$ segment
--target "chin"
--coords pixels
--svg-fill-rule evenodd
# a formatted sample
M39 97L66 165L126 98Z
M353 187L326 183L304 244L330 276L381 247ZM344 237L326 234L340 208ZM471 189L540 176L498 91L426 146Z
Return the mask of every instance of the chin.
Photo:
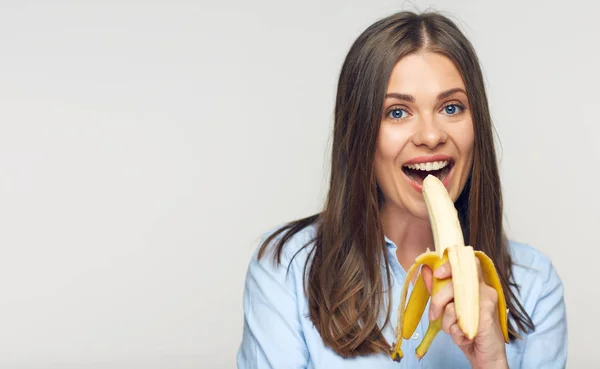
M395 218L397 219L396 216L404 217L408 215L412 218L425 221L429 221L429 214L424 200L419 193L416 197L414 193L407 196L407 191L413 191L415 190L404 188L396 188L396 194L391 198L386 198L384 205L389 211L396 214Z
M410 210L411 215L415 217L424 221L429 221L429 216L427 208L425 203L422 199L419 205L415 206L411 209Z

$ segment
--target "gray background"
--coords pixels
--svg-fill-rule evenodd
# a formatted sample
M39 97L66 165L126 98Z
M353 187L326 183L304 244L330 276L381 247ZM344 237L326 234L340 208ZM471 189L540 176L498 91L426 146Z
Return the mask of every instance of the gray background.
M60 1L38 1L0 2L0 368L234 368L242 327L241 299L246 266L261 234L277 224L318 211L326 191L331 122L336 81L345 53L358 34L376 19L402 9L448 11L470 37L481 57L498 134L507 224L511 238L534 245L552 258L565 284L569 324L569 368L600 367L599 351L591 348L599 329L596 261L600 258L598 175L600 127L599 6L593 1L417 1L359 0L251 1Z

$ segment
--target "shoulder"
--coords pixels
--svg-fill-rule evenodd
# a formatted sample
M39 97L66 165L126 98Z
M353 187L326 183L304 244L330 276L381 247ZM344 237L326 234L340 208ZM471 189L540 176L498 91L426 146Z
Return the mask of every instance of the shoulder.
M308 262L311 254L312 245L316 231L316 225L312 224L305 227L284 240L287 234L288 230L284 229L285 225L281 225L273 228L263 233L249 261L246 279L246 289L252 286L259 287L269 283L275 283L285 288L298 292L298 282L301 282L306 262ZM283 245L279 251L278 246L280 241L284 241Z
M278 232L283 227L278 227L265 232L260 239L256 248L250 259L246 274L242 304L244 320L243 336L237 357L239 367L251 367L264 366L280 368L287 367L304 368L308 365L309 353L304 337L304 325L307 302L304 294L302 273L304 269L301 261L308 252L304 246L310 242L315 227L308 226L286 239L277 262L277 245L287 234ZM264 243L264 252L258 257Z
M514 277L514 281L518 287L518 293L522 298L527 310L533 309L539 300L549 293L559 290L562 295L562 281L551 258L546 254L537 248L525 243L509 240L509 249L512 259L512 269Z
M540 250L528 244L512 240L509 240L509 251L511 255L513 264L513 270L515 273L524 274L534 278L538 278L546 274L551 270L554 269L553 263L550 257Z
M520 361L520 367L529 368L547 367L564 368L567 357L568 339L567 318L563 283L550 257L538 249L526 244L513 241L510 245L510 250L513 260L513 275L516 286L510 286L530 319L534 329L526 333L520 330L519 334L523 338L508 346L513 353L520 351L521 355L515 360Z
M508 241L509 251L513 260L514 267L518 269L526 269L531 272L542 272L551 267L552 263L550 257L540 250L529 244L511 240Z
M289 229L285 229L285 225L280 225L270 229L263 233L259 243L253 255L253 259L257 259L259 252L264 248L260 262L267 261L272 262L276 256L277 247L282 240L287 237L283 244L281 249L280 266L286 268L290 266L305 262L309 254L316 235L317 227L314 223L301 229L288 237L287 236Z

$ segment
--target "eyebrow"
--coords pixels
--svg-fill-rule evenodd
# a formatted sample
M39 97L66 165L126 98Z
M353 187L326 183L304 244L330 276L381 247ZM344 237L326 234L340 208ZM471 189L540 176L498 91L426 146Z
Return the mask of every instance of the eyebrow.
M399 93L388 93L387 95L386 93L386 98L395 98L401 100L403 100L409 102L413 102L416 100L415 99L412 95ZM439 100L444 99L458 92L463 92L461 93L467 94L465 90L461 88L453 88L446 91L444 91L439 94L437 98Z

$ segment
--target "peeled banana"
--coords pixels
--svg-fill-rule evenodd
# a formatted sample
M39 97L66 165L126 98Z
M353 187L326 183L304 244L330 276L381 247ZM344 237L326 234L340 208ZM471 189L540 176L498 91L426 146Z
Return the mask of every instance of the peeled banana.
M484 282L494 288L498 294L498 317L503 333L505 342L508 342L507 314L506 303L501 284L492 260L484 253L465 245L461 227L457 211L443 183L435 176L429 175L423 180L422 191L428 212L433 235L435 251L429 250L418 256L407 272L401 294L396 331L396 341L390 349L390 357L398 362L404 357L401 348L402 340L411 337L419 323L430 296L420 273L407 304L406 299L409 285L415 273L421 265L427 265L434 271L448 260L452 271L452 278L441 280L433 277L432 296L452 280L454 291L454 302L458 325L468 339L472 339L476 336L479 326L479 279L476 258L480 261ZM415 353L419 360L425 355L434 339L442 328L442 315L430 322L424 338L418 346Z

